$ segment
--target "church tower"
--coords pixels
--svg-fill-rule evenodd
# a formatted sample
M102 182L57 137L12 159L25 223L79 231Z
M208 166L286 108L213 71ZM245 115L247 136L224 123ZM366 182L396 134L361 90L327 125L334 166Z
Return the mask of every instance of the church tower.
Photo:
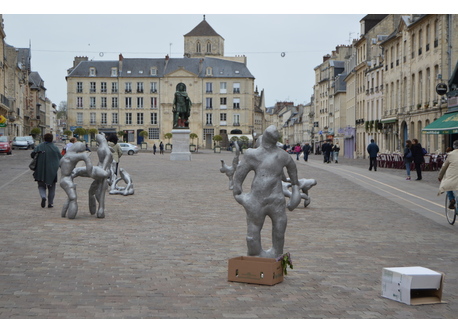
M184 35L184 57L199 57L201 58L207 56L224 57L224 38L219 35L209 24L205 19L205 14L202 22L198 24L195 28L188 33Z

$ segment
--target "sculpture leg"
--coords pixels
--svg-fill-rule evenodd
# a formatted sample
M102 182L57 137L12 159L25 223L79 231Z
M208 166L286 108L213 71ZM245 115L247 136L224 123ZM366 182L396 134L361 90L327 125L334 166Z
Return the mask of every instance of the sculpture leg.
M266 256L272 258L276 258L283 254L285 234L287 223L287 219L286 214L284 208L283 211L276 212L271 216L272 222L272 248L266 251Z
M91 185L88 192L89 206L89 210L91 215L94 215L96 212L97 208L96 193L98 186L98 182L99 181L95 180L91 183Z
M250 211L247 210L247 234L246 238L248 251L247 254L249 256L262 256L263 252L261 242L261 230L263 226L265 218L265 215L259 211L249 209Z
M98 202L99 206L97 212L97 217L100 218L105 218L104 209L105 194L108 186L107 182L107 178L99 181L98 188L95 196Z
M74 184L71 180L70 182L67 178L61 180L60 184L66 193L68 198L64 205L61 214L62 218L63 217L68 214L68 218L73 220L76 216L78 209L77 201L76 184Z

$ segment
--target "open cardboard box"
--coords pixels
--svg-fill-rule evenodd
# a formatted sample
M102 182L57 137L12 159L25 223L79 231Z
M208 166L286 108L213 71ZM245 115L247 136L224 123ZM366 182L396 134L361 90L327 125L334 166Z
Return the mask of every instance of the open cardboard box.
M442 302L442 297L443 283L445 274L422 267L392 267L390 268L383 268L382 277L382 296L391 299L410 305L433 304Z
M276 261L276 259L270 258L243 256L233 258L228 260L228 281L251 283L266 285L273 285L283 281L283 269L280 261Z

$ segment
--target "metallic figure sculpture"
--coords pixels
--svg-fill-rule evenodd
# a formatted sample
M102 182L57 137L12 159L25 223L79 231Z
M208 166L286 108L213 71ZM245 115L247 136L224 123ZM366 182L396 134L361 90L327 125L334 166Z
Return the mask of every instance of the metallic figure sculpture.
M132 179L130 175L122 168L120 168L120 175L121 177L116 179L114 183L114 184L111 185L111 189L108 194L121 194L125 196L134 194L134 189ZM118 187L117 184L120 180L122 180L126 183L126 187Z
M183 83L179 83L177 86L173 102L173 110L172 108L173 116L173 128L189 128L189 120L192 103L186 91L186 85Z
M284 240L287 222L286 209L292 210L298 206L301 200L296 164L289 154L276 146L280 135L273 124L265 130L258 148L247 150L239 164L233 178L233 193L235 200L244 207L247 215L247 238L248 256L257 256L275 258L283 254ZM261 247L261 230L267 215L272 219L272 247L265 252ZM287 206L282 187L282 175L285 167L291 180L292 193ZM255 173L251 187L251 191L247 193L242 193L242 186L243 182L250 171Z
M74 182L74 176L73 172L75 167L79 161L84 161L86 165L85 167L80 167L88 176L92 175L93 166L90 158L90 154L86 153L86 146L81 142L77 142L70 146L65 155L61 158L60 162L61 176L60 185L66 193L68 198L62 209L61 216L64 217L68 214L68 219L75 219L78 209L77 200L76 185Z
M302 192L301 194L301 198L304 199L304 208L308 206L311 202L311 199L308 193L308 192L311 188L317 184L317 181L314 179L309 179L301 178L303 179L299 179L299 187ZM285 197L291 197L291 192L289 189L291 186L290 179L288 178L287 177L286 181L282 181L282 186Z
M80 176L85 177L90 177L94 179L89 190L89 208L91 215L97 214L98 218L105 218L105 194L108 187L108 180L111 176L111 167L113 159L110 148L107 143L105 136L101 134L96 134L96 140L98 144L97 154L99 159L98 165L92 168L92 173L88 173L84 168L76 168L73 172L73 178ZM97 209L97 201L99 205Z
M235 157L233 158L232 165L230 166L226 165L224 161L225 160L221 160L222 166L220 169L220 173L225 173L226 175L229 179L229 190L233 190L233 176L236 170L237 166L239 162L240 150L237 142L233 142L236 148Z

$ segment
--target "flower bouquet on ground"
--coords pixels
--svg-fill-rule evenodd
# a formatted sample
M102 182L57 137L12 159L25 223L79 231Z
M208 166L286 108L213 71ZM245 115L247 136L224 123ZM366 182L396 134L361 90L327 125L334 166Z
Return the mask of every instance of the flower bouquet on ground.
M289 252L282 255L277 258L276 259L277 262L280 261L282 265L284 275L287 275L287 266L289 266L292 270L293 268L293 266L290 253Z

